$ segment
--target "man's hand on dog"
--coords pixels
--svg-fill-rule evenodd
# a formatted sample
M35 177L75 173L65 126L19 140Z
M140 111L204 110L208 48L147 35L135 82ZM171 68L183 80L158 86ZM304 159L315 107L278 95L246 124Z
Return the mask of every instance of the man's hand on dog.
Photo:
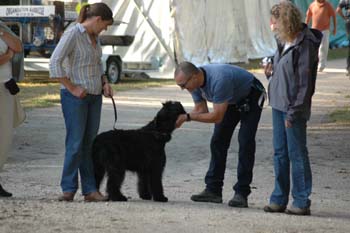
M176 123L176 128L180 128L185 121L187 121L187 116L186 114L182 114L178 116Z

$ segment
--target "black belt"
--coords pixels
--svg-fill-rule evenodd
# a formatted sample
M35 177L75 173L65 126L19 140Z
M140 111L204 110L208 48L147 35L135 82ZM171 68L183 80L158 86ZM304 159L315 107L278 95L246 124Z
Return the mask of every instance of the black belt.
M258 79L254 78L251 93L248 95L252 95L252 98L256 98L257 96L258 105L261 108L263 108L264 102L267 96L266 91L263 85Z
M250 110L250 106L251 104L256 102L260 108L263 108L264 102L266 98L266 94L265 90L263 86L259 80L255 78L251 87L251 89L248 95L236 104L234 105L237 110L243 112L247 112Z

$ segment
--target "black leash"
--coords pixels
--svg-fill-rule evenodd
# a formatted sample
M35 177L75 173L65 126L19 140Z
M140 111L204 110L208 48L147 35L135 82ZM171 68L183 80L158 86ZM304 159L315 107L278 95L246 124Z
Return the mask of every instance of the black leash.
M115 103L113 96L109 96L112 100L113 105L114 109L114 113L115 119L113 126L113 129L116 130L115 126L117 121L117 111Z

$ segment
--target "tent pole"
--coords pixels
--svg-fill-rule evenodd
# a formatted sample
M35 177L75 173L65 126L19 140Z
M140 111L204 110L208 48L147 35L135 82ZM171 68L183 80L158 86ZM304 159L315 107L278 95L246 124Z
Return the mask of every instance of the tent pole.
M175 61L174 56L171 50L164 42L158 34L157 35L156 29L154 25L142 11L140 8L140 6L135 2L137 1L133 0L132 1L135 6L135 7L139 12L150 27L151 28L154 35L158 41L165 50L171 59L174 64L176 64Z

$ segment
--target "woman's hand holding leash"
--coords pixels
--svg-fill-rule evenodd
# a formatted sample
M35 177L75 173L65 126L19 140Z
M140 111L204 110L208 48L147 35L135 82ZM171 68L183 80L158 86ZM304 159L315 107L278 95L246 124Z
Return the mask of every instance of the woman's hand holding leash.
M103 88L103 95L106 97L113 97L113 90L109 83L104 83Z
M113 90L110 84L109 84L107 76L105 74L101 76L102 84L102 92L105 97L109 97L112 98L113 96Z

